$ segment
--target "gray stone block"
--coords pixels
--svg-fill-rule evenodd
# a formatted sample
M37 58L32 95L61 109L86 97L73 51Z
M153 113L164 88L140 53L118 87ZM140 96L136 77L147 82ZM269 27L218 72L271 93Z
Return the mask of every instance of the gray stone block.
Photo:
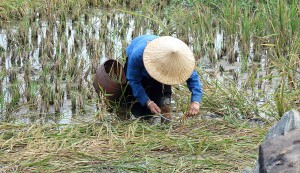
M296 129L300 129L300 115L298 111L294 110L289 110L291 111L286 112L279 121L278 121L271 127L266 135L265 140L270 140L289 133L291 131L292 131ZM260 166L259 161L257 161L254 168L253 173L259 173L261 169L260 170ZM271 145L270 147L272 147ZM300 173L300 171L298 172Z
M283 136L279 136L275 138L273 138L262 143L259 148L259 166L260 164L259 172L262 173L298 173L300 172L300 129L298 129L290 132Z
M298 111L295 110L291 110L285 113L284 114L281 119L270 128L267 134L265 139L267 140L278 136L285 135L286 133L296 129L299 129L300 127L300 116Z

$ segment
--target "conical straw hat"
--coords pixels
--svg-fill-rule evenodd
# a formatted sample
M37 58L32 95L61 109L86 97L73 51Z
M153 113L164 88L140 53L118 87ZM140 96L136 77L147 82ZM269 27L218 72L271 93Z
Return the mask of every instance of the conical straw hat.
M144 65L146 69L150 76L161 83L169 85L173 85L182 83L188 79L192 73L195 67L195 59L193 54L190 48L182 41L176 38L169 36L162 36L151 41L146 47L143 54L143 59Z

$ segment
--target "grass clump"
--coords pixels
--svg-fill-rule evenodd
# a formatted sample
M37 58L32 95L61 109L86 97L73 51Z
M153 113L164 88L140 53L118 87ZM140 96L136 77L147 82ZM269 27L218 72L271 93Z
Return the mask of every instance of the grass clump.
M117 172L193 172L206 171L239 172L246 166L251 166L255 161L257 156L256 154L258 145L264 137L267 128L250 127L248 123L236 119L239 123L234 124L225 119L214 120L194 119L191 121L187 121L184 128L179 123L175 123L167 126L150 126L139 121L107 122L109 121L81 123L78 125L45 125L35 124L31 125L17 124L2 124L0 127L1 131L0 138L0 163L2 171L31 172L39 171L60 172L67 172L71 171L75 172L102 171L109 170Z

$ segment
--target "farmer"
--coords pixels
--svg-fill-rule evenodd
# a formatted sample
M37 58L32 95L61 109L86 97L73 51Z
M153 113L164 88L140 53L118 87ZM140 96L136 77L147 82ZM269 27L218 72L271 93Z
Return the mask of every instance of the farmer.
M191 99L188 116L193 116L199 113L199 105L202 95L202 86L197 72L195 69L195 60L192 52L188 46L179 39L169 36L142 35L135 38L126 49L126 53L127 57L124 70L129 84L126 93L128 100L135 101L131 109L132 114L137 117L142 117L145 119L149 119L153 114L162 115L165 120L172 120L171 109L170 105L171 101L171 85L179 84L186 81L188 87L191 92Z

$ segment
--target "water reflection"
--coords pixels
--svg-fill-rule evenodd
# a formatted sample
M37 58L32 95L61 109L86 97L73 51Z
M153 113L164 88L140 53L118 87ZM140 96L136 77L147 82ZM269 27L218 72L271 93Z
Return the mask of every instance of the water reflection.
M27 30L28 40L22 46L17 39L18 28L7 30L1 30L0 35L0 45L4 50L4 56L5 62L1 62L1 71L5 70L9 71L13 70L17 70L18 74L18 84L22 98L19 103L14 105L14 109L11 115L17 117L26 116L20 119L24 122L34 121L37 116L53 117L53 119L45 118L45 121L66 124L71 122L73 116L81 115L92 116L96 111L96 102L85 102L84 108L84 113L77 107L73 110L72 99L78 104L82 99L86 99L87 92L92 89L93 74L98 66L104 62L109 58L124 60L124 50L132 38L140 34L155 34L154 30L143 23L150 23L150 21L137 23L135 18L131 15L121 13L109 14L99 12L87 17L84 15L79 18L79 22L68 18L65 22L61 21L50 22L37 19ZM234 82L238 88L243 88L246 82L249 78L250 73L241 71L241 55L238 43L238 36L234 36L234 40L233 47L230 48L232 52L237 53L236 59L233 63L228 61L229 54L222 55L222 50L226 44L224 31L220 29L216 31L213 46L214 52L217 58L217 62L211 62L207 52L198 60L200 69L204 79L213 82L218 82L226 85L232 85ZM9 88L16 84L11 83L8 75L0 81L2 85L2 91L4 94L4 101L1 106L7 105L12 103L13 93ZM267 52L262 56L260 65L257 72L259 79L266 74L266 65ZM20 66L16 66L12 59L16 58L12 53L19 50L18 55L22 55L22 60ZM257 86L259 90L267 91L270 84L267 84L266 79L260 79L261 83ZM26 95L29 88L32 95L35 95L33 105L27 105ZM71 71L74 76L61 76L53 74L55 70L62 73ZM250 56L252 60L254 55L253 48L253 42L250 43ZM261 97L264 93L256 96L263 99L258 100L258 104L262 104L267 96ZM197 42L197 38L188 35L189 43ZM30 83L25 81L27 68L29 68ZM51 99L56 98L50 103L44 99L44 95L47 95L47 99ZM2 114L8 113L6 108L1 110ZM156 32L161 33L160 26L157 26L158 30ZM253 61L249 61L249 67ZM62 103L58 103L61 97ZM22 51L20 47L25 47ZM29 64L26 59L28 56ZM56 79L56 82L50 80ZM174 32L173 36L177 36ZM38 89L44 87L44 89Z

